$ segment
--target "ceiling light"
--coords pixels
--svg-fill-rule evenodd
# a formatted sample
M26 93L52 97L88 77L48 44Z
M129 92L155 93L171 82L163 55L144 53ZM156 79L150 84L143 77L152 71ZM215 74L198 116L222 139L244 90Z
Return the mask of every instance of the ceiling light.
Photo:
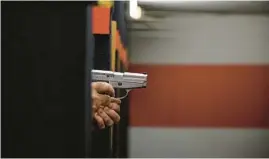
M138 7L137 0L130 0L129 3L129 13L131 18L136 19L140 19L142 16L142 9L139 5Z

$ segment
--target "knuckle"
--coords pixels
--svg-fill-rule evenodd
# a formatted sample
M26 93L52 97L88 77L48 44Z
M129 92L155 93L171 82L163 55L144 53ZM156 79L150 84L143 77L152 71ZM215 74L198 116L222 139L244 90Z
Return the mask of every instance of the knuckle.
M113 110L120 111L120 106L117 104L113 104L112 107Z
M109 112L109 108L107 106L106 108L105 106L104 111Z
M110 103L110 97L107 95L103 95L103 103L107 105L108 104Z
M104 115L103 118L105 122L109 122L111 119L106 115Z
M96 110L98 108L96 107L98 106L94 105L92 106L93 110Z

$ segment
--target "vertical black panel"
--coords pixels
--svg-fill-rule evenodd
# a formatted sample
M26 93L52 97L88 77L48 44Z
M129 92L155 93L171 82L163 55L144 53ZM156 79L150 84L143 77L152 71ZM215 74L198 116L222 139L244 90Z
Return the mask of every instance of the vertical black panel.
M95 40L94 59L94 69L106 70L110 70L110 35L105 35L95 34L94 36Z
M92 124L92 109L91 104L92 106L91 99L91 71L93 66L94 48L94 38L92 32L92 5L88 4L86 10L86 36L86 48L85 65L85 69L86 79L83 81L85 82L84 85L86 85L85 90L84 99L85 97L85 113L84 111L85 117L85 156L86 158L90 158L91 156L91 142Z
M127 158L128 156L128 136L129 116L129 100L127 96L126 98L122 100L121 109L120 116L121 114L121 119L120 124L115 127L114 134L114 146L113 144L114 152L114 156L123 158ZM125 48L127 48L127 30L125 16L125 10L126 12L124 1L116 1L114 7L113 20L117 20L117 30L119 31L121 38L121 40ZM120 66L118 70L116 71L123 72L127 70L124 70L124 65L123 67L122 62L120 62ZM118 96L123 96L126 94L125 90L119 90ZM119 58L118 55L117 58Z
M113 130L112 137L112 157L117 158L119 157L120 151L120 142L119 142L121 137L120 136L119 125L121 124L115 124L113 127L112 132ZM120 63L120 61L119 56L117 51L116 50L115 65L115 71L120 72L121 72ZM115 92L116 93L116 97L120 97L122 96L121 91L121 89L116 89ZM121 117L121 112L120 115ZM121 120L122 122L122 117Z
M111 52L110 45L110 34L106 35L96 34L94 34L95 43L94 56L94 69L105 70L110 70L110 50ZM91 157L96 158L104 158L111 157L110 138L110 132L109 128L105 128L105 129L93 131L92 136L92 150Z
M90 141L86 136L87 130L85 130L85 111L90 111L91 109L84 109L89 107L89 91L85 91L87 78L86 69L89 65L85 65L86 51L85 41L86 11L86 6L84 3L62 2L1 2L2 22L2 59L3 77L2 84L3 88L2 121L2 157L42 157L46 158L55 157L59 157L63 158L68 157L87 157L86 146L85 141Z
M110 52L109 54L110 48L109 35L94 35L95 39L94 61L94 69L105 70L110 70ZM96 158L105 158L110 157L110 145L109 128L107 128L100 130L96 129L96 130L92 132L92 153L91 157Z
M122 119L119 125L119 134L120 138L119 143L119 157L122 158L128 158L128 148L129 142L128 144L129 135L128 137L129 131L128 133L129 125L129 94L127 97L122 100L121 109L121 119ZM126 94L125 90L121 90L120 94L123 96ZM124 72L125 70L123 69L124 67L122 63L121 64L121 71Z

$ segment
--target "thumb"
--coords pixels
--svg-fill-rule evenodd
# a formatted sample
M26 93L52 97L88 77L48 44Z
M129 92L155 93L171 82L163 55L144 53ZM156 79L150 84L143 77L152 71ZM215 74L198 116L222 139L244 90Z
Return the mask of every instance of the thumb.
M103 82L93 82L92 84L92 88L96 90L98 93L103 94L108 94L108 95L113 97L115 96L115 92L113 87L109 83Z

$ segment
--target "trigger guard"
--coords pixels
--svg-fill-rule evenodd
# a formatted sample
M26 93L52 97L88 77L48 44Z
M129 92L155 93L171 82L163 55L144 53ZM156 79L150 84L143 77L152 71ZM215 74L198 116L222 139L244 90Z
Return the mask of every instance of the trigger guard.
M120 97L117 98L121 100L127 97L129 92L132 90L126 90L125 89L126 93L124 96Z

